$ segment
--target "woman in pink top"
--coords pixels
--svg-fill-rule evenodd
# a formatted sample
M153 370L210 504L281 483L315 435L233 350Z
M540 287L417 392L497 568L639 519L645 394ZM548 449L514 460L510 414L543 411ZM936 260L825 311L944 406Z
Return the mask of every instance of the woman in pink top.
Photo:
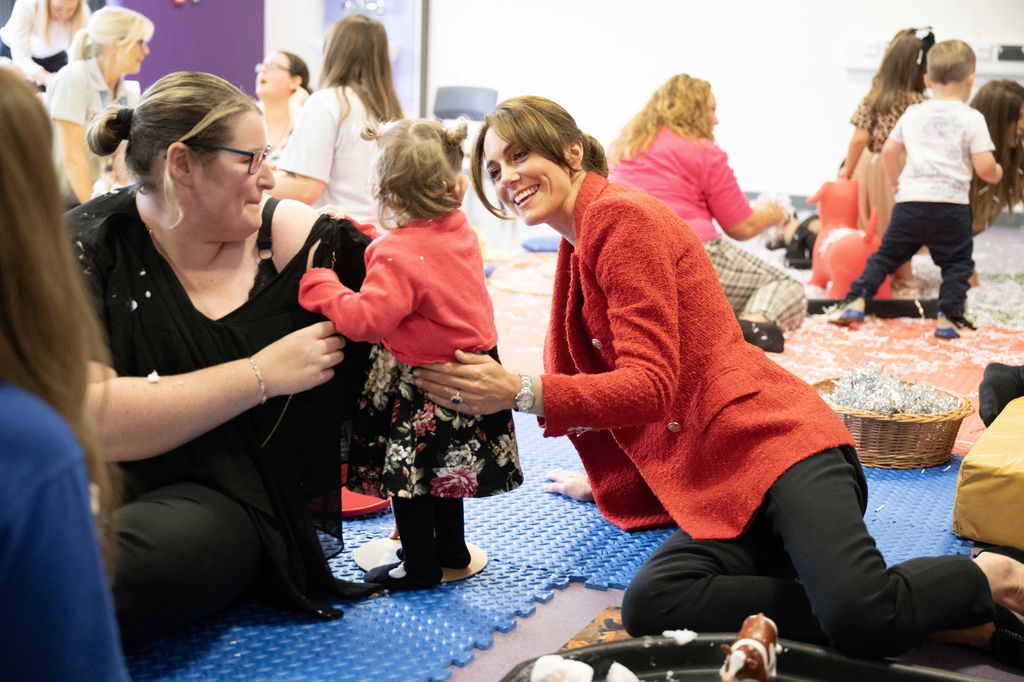
M462 498L487 496L513 490L523 482L510 409L480 416L463 415L436 404L414 385L412 369L420 364L453 361L456 350L489 354L497 360L495 326L477 235L458 209L469 182L461 173L466 124L450 132L434 121L402 120L373 135L380 143L378 199L382 207L381 223L401 226L376 239L366 250L367 273L358 294L340 283L334 269L310 268L300 283L299 301L305 309L326 315L341 334L353 340L383 342L370 353L371 372L359 402L351 448L348 487L363 494L391 496L396 525L402 540L402 561L368 571L364 580L393 589L425 589L440 582L444 568L464 569L471 560L464 538ZM460 393L449 394L452 404L462 403Z
M708 82L681 74L672 77L655 92L645 107L626 125L611 151L609 180L641 189L660 199L686 222L702 241L727 297L738 317L745 340L770 352L783 351L783 331L798 328L807 311L803 285L780 269L733 245L721 232L738 241L752 238L773 225L782 225L786 217L782 205L772 202L753 209L738 185L725 153L713 142L713 127L718 123L715 99Z

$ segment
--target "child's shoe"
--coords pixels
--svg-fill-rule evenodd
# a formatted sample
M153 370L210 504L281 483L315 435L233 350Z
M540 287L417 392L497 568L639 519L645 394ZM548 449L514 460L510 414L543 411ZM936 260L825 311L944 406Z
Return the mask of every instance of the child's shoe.
M826 321L832 324L843 326L849 326L858 323L863 322L865 318L865 299L858 297L846 300L833 310L826 317Z
M965 336L972 336L977 332L977 328L973 320L966 316L954 318L948 318L943 314L940 313L937 319L937 326L933 335L939 338L950 339L961 338Z
M364 575L363 579L364 583L374 583L382 586L390 591L430 589L442 581L443 574L441 567L437 565L431 575L419 576L407 573L404 561L373 568Z

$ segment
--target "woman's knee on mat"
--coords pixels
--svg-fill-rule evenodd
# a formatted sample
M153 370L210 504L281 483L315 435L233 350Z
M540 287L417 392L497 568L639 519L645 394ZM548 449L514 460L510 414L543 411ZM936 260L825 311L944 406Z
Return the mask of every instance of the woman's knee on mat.
M250 590L260 569L261 544L253 524L242 506L218 492L197 484L181 483L146 493L123 506L115 515L119 530L116 576L114 582L115 605L126 645L140 643L176 626L217 610Z
M701 623L701 615L697 607L711 577L706 575L689 579L681 576L671 582L655 577L649 581L642 569L628 586L623 596L622 607L622 621L626 630L631 636L656 635L668 629L699 628Z
M924 634L916 631L912 624L900 618L895 602L887 603L881 600L874 600L857 590L845 590L843 594L837 593L832 595L827 609L814 607L814 612L833 647L846 654L859 656L876 657L900 654L923 642Z

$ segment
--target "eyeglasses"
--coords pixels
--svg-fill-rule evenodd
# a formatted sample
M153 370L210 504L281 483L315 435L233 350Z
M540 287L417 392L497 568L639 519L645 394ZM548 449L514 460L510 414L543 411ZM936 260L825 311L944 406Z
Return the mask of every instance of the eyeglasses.
M225 151L249 157L248 174L255 175L261 167L265 159L269 156L273 149L272 145L268 145L262 149L254 151L247 151L225 146L190 142L184 143L189 146L221 151Z
M287 71L290 73L291 70L290 67L279 64L271 63L261 63L256 63L254 70L256 74L262 73L264 71L277 69Z

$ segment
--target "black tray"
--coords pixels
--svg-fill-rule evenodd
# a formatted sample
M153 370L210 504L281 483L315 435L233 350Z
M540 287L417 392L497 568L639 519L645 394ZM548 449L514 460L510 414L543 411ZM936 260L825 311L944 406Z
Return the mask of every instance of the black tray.
M866 302L865 313L881 318L936 318L938 313L938 299L916 299L901 298L899 299L873 299ZM829 307L842 303L841 299L807 299L807 314L821 314Z
M595 669L595 682L603 681L612 662L616 662L628 668L642 680L673 680L678 682L703 680L717 682L724 657L719 645L735 642L736 634L711 633L699 635L694 641L681 646L673 640L663 637L645 637L626 641L595 645L559 652L561 656L586 662ZM780 640L784 650L778 657L776 682L844 681L893 682L928 680L975 682L980 678L925 667L846 657L833 650L788 640ZM534 659L520 664L505 676L501 682L529 682Z

